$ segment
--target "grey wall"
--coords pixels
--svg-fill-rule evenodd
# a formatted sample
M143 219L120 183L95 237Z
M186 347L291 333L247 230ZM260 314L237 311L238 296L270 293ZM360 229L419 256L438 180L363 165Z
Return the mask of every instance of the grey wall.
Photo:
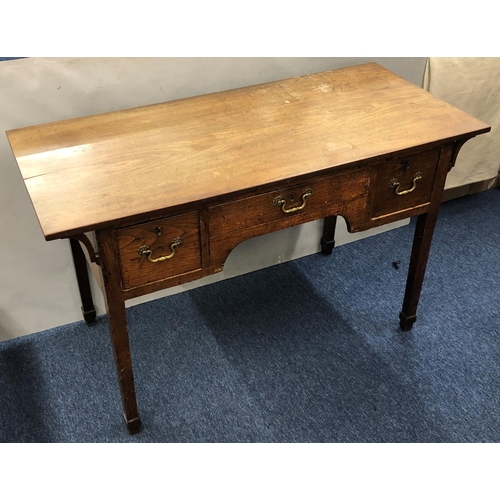
M45 242L4 133L5 130L58 120L154 103L254 84L299 75L374 61L418 85L422 86L425 58L28 58L0 62L0 244L0 341L76 321L81 319L79 296L70 253L68 241ZM199 281L129 301L127 306L293 259L319 251L321 220L243 242L230 256L223 272ZM338 227L336 239L339 245L386 229L349 235L342 220ZM104 312L102 297L94 283L94 293L99 315Z

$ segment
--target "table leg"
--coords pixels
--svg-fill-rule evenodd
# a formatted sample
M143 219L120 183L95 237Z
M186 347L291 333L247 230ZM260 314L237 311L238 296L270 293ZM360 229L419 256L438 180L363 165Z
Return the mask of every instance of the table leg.
M442 148L428 212L418 216L416 225L405 293L402 310L399 316L400 320L400 327L405 331L410 331L417 318L416 313L425 273L429 252L443 194L447 175L454 165L458 152L465 141L459 141Z
M82 311L84 319L87 325L90 326L96 323L96 311L93 302L91 289L89 279L89 277L85 255L79 241L70 238L71 249L76 273L79 290L82 303Z
M321 239L322 255L331 255L335 244L335 239L334 241L337 218L337 216L332 216L324 218L323 234Z
M409 331L417 319L416 314L430 248L433 234L437 219L437 209L432 213L425 213L418 216L416 226L409 268L405 294L402 310L399 316L400 320L400 327L405 331Z
M116 245L112 230L104 229L96 233L99 246L99 252L104 285L106 309L115 362L123 405L125 422L131 435L139 432L141 425L141 420L138 413L130 347L126 317L125 302L122 294L120 272L117 259Z

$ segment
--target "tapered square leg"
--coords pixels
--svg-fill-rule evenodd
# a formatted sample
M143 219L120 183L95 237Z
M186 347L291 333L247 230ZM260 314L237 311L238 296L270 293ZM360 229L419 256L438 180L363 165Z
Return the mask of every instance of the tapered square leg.
M331 255L334 247L335 247L335 233L337 218L337 216L331 216L324 219L323 234L321 240L321 245L322 249L321 251L323 255Z
M424 279L430 249L442 198L447 174L453 166L458 152L463 142L459 142L443 148L440 155L438 168L434 182L431 200L426 213L421 214L417 218L406 287L402 310L399 317L400 321L400 327L405 331L410 331L417 318L416 313Z
M75 239L70 239L70 242L75 269L82 305L82 311L84 319L88 326L90 326L96 323L96 311L93 302L86 259L80 243Z
M424 278L430 248L433 234L437 218L437 212L433 213L426 213L418 216L416 226L414 239L411 256L405 293L402 310L399 316L400 322L400 326L403 331L410 331L417 318L416 313Z
M131 355L126 316L125 303L122 292L117 250L112 229L105 229L96 232L99 248L99 252L104 285L104 292L108 322L116 368L124 412L124 416L128 431L131 435L140 431L141 421L138 411L136 398Z

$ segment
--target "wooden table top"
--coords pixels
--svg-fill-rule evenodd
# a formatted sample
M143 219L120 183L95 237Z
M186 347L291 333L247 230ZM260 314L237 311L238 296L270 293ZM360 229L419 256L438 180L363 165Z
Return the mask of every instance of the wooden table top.
M428 144L487 132L490 127L376 64L363 65L196 97L8 131L7 135L46 239L50 240L105 226L139 214L144 214L261 186Z

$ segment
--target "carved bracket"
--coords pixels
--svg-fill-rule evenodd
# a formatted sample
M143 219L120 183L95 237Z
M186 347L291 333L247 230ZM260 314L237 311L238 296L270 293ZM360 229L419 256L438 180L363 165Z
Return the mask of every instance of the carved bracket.
M78 241L84 245L87 250L90 261L100 266L101 265L100 258L97 252L95 251L93 246L88 237L84 234L79 234L81 235L75 235L70 238Z
M454 142L453 151L451 156L450 163L448 170L448 173L455 165L455 164L458 154L462 147L469 139L469 138L457 141Z

